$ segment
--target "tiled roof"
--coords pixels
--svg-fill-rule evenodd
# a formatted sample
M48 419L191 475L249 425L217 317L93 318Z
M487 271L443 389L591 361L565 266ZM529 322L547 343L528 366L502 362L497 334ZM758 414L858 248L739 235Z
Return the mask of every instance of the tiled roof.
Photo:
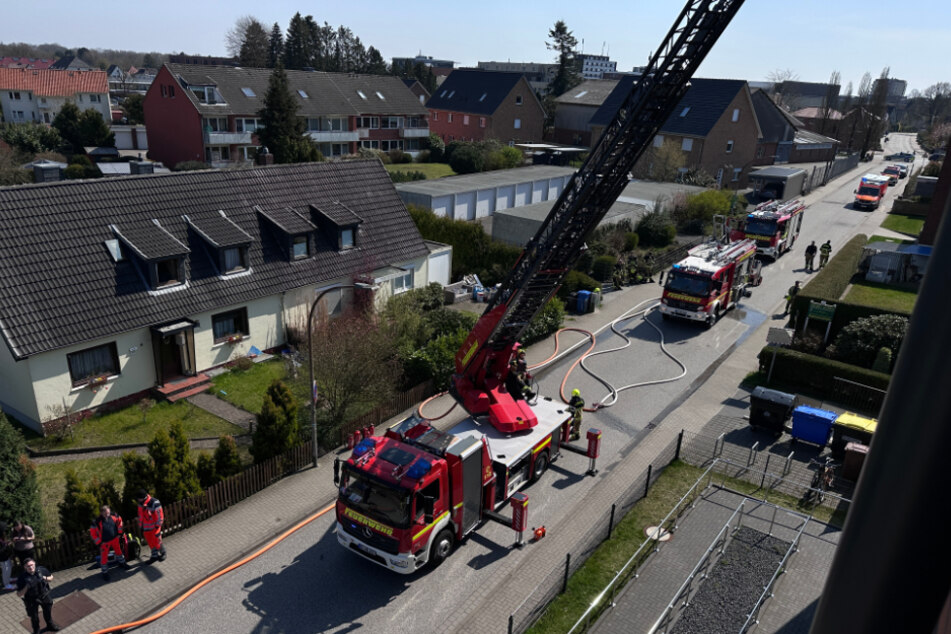
M793 140L796 128L802 124L775 104L765 92L759 89L752 91L751 96L756 116L762 132L762 140L769 143L786 142Z
M16 359L244 303L291 289L320 284L367 271L368 261L376 268L426 256L427 249L381 164L375 160L270 166L238 170L215 170L53 183L0 188L0 333ZM121 228L153 226L152 219L190 251L184 261L189 285L158 294L147 288L132 255L116 263L104 243L116 237L109 225ZM291 261L284 237L255 211L256 206L266 213L280 214L289 207L310 215L310 205L327 208L339 200L363 219L356 248L338 252L336 237L316 233L314 257ZM248 249L251 274L221 279L202 236L190 229L183 217L204 218L220 211L253 239Z
M51 59L43 59L24 57L7 56L5 57L0 57L0 67L15 68L45 69L52 65L57 60Z
M798 117L808 119L821 119L824 115L823 108L817 107L808 107L797 110L794 114ZM833 120L839 120L843 119L842 113L834 109L830 109L828 113L828 119Z
M334 201L328 205L318 207L315 205L311 208L328 218L333 223L339 227L343 227L362 223L362 219L344 204L338 201Z
M211 246L220 248L248 244L253 240L251 236L226 217L222 211L215 213L205 213L185 216L187 221Z
M145 220L140 219L136 222L120 221L112 225L113 231L117 236L143 260L150 261L188 254L189 249L163 228L157 219Z
M0 68L0 90L31 91L34 95L51 97L58 96L72 96L77 93L100 93L104 94L109 92L107 74L103 71L91 71L18 69L6 68Z
M92 66L77 56L67 56L57 60L48 68L55 69L64 70L68 69L73 70L84 70L91 69Z
M288 235L298 235L312 231L317 228L299 212L291 208L277 208L266 211L256 206L256 211L271 222L283 232Z
M426 107L432 109L462 112L480 115L492 115L524 75L518 73L469 69L454 69L436 90L427 102Z
M705 79L693 79L686 93L658 131L663 134L705 137L723 114L725 110L745 84L745 80ZM591 124L605 126L611 122L637 78L625 75L618 83L616 88L592 118Z
M558 97L555 101L560 104L577 105L598 106L602 105L618 84L618 80L593 79L595 80L587 80Z
M289 88L299 107L298 116L401 115L425 115L427 111L399 77L385 75L360 75L341 73L311 72L287 70ZM263 108L272 69L174 64L165 64L173 76L191 86L215 86L224 100L223 104L203 104L188 89L185 93L201 113L211 115L253 115Z

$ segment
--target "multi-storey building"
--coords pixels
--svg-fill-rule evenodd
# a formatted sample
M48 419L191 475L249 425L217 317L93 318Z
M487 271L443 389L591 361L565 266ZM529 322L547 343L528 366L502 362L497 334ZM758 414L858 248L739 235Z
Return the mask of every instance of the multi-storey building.
M581 54L577 56L581 63L581 73L584 79L601 79L605 73L612 73L616 71L617 62L609 59L609 57L604 55Z
M533 90L540 94L547 94L550 84L557 72L558 64L523 62L500 62L491 61L487 62L478 62L477 67L481 70L522 73L526 78Z
M260 146L256 132L262 124L260 116L272 71L268 69L164 64L146 95L144 109L148 123L149 157L171 166L184 161L202 161L217 167L250 162ZM385 151L400 150L413 154L420 149L420 140L428 136L427 110L399 77L299 71L286 71L291 92L299 107L298 116L304 119L307 132L327 159L356 153L360 147Z
M82 110L93 109L100 113L107 122L111 121L109 90L106 72L102 71L41 70L22 68L0 68L0 106L5 122L34 122L51 123L64 104L70 100Z

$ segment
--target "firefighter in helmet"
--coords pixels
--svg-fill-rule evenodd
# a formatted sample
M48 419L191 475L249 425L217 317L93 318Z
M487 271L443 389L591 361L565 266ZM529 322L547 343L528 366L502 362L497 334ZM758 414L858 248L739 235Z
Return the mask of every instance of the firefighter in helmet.
M506 389L513 398L517 400L531 400L535 396L525 381L524 376L519 373L517 360L512 359L509 364L508 372L505 378L505 385Z
M827 264L831 254L832 249L830 240L829 239L819 247L820 260L819 258L819 269L821 270Z
M578 389L573 389L571 398L568 404L568 408L572 415L570 440L579 440L583 410L585 403Z

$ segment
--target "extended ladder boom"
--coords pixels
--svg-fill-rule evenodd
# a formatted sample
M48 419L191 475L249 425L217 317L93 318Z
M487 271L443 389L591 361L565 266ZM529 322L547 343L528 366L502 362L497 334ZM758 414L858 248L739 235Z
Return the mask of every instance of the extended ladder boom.
M491 405L505 396L496 384L507 373L507 364L519 337L533 318L554 294L581 253L586 238L602 219L628 182L628 174L687 90L689 80L734 16L744 0L689 0L644 73L634 84L586 162L568 183L543 224L526 248L456 356L455 393L471 413L478 414L488 411L494 425L504 417L512 419L532 415L527 407L505 412Z

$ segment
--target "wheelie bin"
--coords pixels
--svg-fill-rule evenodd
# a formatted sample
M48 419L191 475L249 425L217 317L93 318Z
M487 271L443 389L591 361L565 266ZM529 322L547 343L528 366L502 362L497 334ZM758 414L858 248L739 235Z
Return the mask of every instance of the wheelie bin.
M780 435L785 429L785 424L789 419L798 399L795 395L763 387L756 387L750 397L750 409L749 422L751 426L765 429Z
M792 417L792 429L791 434L794 440L803 440L824 447L828 442L831 428L837 417L836 412L800 405L793 410Z
M836 418L832 427L832 435L831 452L834 458L840 459L843 457L846 445L851 442L869 445L877 425L877 419L866 418L850 412L845 412Z

